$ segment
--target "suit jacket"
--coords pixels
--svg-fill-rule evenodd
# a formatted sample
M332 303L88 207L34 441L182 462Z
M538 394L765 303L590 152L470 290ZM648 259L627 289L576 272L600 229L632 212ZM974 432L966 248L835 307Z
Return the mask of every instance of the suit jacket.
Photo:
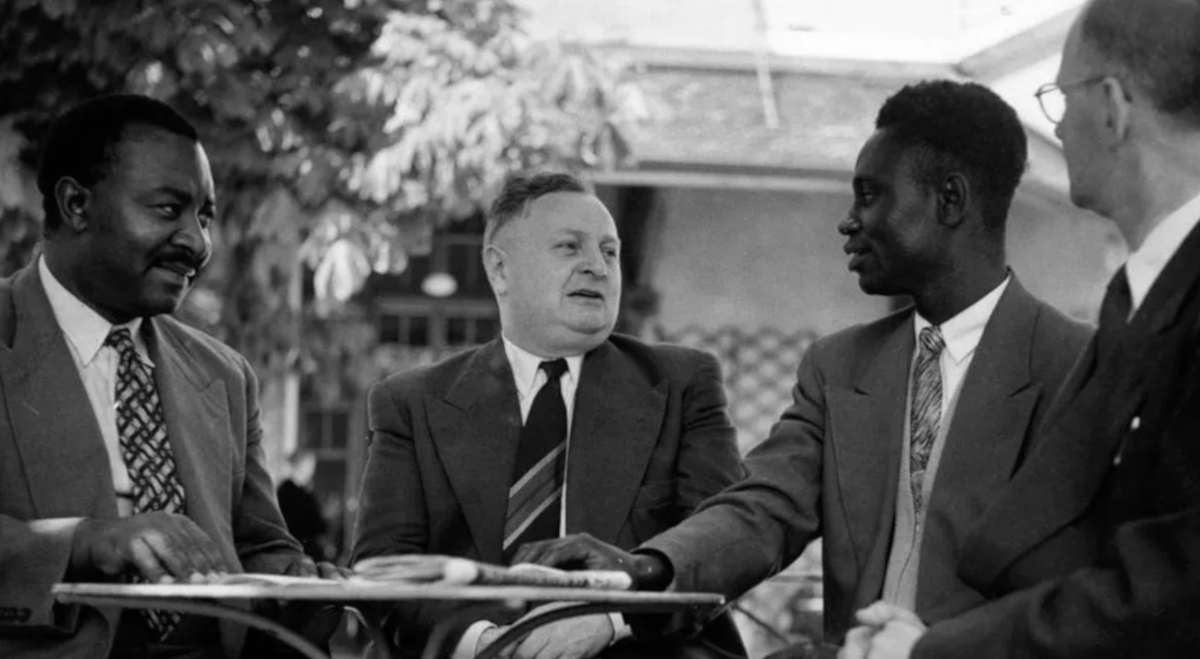
M35 264L0 282L0 657L106 657L122 614L118 609L56 604L49 591L55 582L67 581L72 539L57 520L67 517L117 517L117 506L105 444L65 338L54 317ZM228 561L249 571L281 573L302 554L299 546L285 531L262 455L256 380L246 360L225 345L169 317L157 316L143 323L169 436L186 499L186 514L208 534ZM221 644L225 653L236 654L245 630L222 624Z
M431 366L394 374L374 387L369 400L371 443L363 481L353 553L354 560L378 555L424 553L459 556L502 564L502 535L510 480L522 421L513 376L500 338L490 343ZM646 344L626 336L615 335L585 356L573 414L567 474L566 525L568 533L586 532L603 541L629 549L682 520L704 499L742 476L734 431L726 412L719 365L711 355L683 347ZM456 606L442 604L399 609L402 651L420 650L431 627ZM706 638L739 655L745 653L729 620L724 618ZM467 624L463 624L447 642L451 649ZM649 656L663 656L657 647Z
M718 591L733 599L794 561L812 540L823 536L824 611L826 639L838 642L853 623L853 612L881 597L893 534L910 368L914 345L913 314L911 307L875 322L851 328L818 340L806 353L799 368L792 403L765 441L744 458L750 477L703 504L690 520L645 544L643 548L664 553L674 568L676 588L686 591ZM933 619L981 602L982 595L954 577L964 532L981 510L989 494L1007 481L1019 463L1032 428L1038 424L1086 340L1088 330L1033 297L1013 278L988 322L962 386L941 457L925 523L917 592L917 613Z
M914 649L916 657L1200 657L1200 503L1200 230L1193 230L1164 269L1129 324L1104 322L1061 398L1061 406L1038 439L1038 449L970 535L961 569L962 577L1000 600L932 628ZM1064 576L1044 566L1073 560L1079 568ZM1100 528L1102 543L1094 550L1081 540Z

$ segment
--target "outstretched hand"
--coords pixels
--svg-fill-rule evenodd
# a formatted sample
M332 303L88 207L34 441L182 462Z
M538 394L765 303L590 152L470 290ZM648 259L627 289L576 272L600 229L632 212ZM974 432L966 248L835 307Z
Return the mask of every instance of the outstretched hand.
M631 572L634 561L633 555L612 545L600 541L585 532L566 536L558 539L528 543L520 546L512 559L513 564L530 563L567 569L612 570Z
M534 542L522 545L514 555L513 563L531 563L565 569L607 570L626 572L630 576L635 590L661 590L671 582L673 576L669 562L657 553L631 553L601 541L585 533L567 535L561 539Z
M71 564L75 571L96 570L112 577L128 571L137 572L145 581L154 582L189 579L194 575L206 576L235 571L220 554L215 544L195 522L183 515L164 512L151 512L120 518L86 518L79 523L73 534Z

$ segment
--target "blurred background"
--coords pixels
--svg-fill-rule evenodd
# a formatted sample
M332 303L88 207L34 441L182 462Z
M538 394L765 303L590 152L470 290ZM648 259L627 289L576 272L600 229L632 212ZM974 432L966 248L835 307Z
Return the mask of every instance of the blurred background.
M533 167L567 168L588 178L615 218L624 241L622 332L704 348L720 357L742 451L759 442L787 403L800 355L814 337L885 314L905 301L864 296L848 270L835 225L850 205L853 164L883 99L907 83L929 78L973 80L992 87L1015 107L1028 128L1031 160L1008 223L1009 261L1028 289L1076 318L1093 320L1107 279L1125 257L1125 246L1111 224L1071 207L1060 147L1032 94L1040 84L1053 80L1066 31L1080 0L478 0L0 0L0 277L11 273L36 254L42 211L33 179L38 144L50 120L73 102L99 93L136 90L168 101L199 126L217 178L219 220L214 226L215 258L179 315L245 353L259 372L268 457L290 520L314 555L344 560L365 453L365 394L372 383L391 371L427 362L495 337L498 314L479 260L483 207L508 171ZM820 636L819 546L743 600L741 622L753 655Z

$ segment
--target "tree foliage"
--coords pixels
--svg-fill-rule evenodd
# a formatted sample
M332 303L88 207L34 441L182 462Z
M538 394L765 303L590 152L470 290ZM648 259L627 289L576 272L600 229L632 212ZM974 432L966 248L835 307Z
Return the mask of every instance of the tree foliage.
M245 353L266 377L303 367L347 369L346 359L362 359L371 340L360 309L345 306L370 274L403 270L410 254L427 249L429 233L441 224L471 215L508 170L538 166L611 167L629 155L624 135L646 113L635 88L623 82L621 66L584 51L531 42L521 31L521 12L507 0L0 0L0 182L0 266L6 272L28 258L40 214L30 182L36 146L53 116L80 99L104 92L137 91L168 101L198 125L214 169L221 215L213 233L217 257L188 301L184 315ZM306 299L297 299L296 276L308 272Z

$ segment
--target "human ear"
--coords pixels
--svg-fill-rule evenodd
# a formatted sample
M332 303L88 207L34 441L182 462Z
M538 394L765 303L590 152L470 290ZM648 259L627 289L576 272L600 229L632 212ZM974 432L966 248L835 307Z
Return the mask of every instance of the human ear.
M493 244L485 245L482 254L482 258L486 274L495 294L499 296L505 294L507 290L507 254L501 249Z
M970 192L970 187L966 177L960 173L955 172L947 176L938 192L937 202L939 222L947 226L956 226L963 221L968 207Z
M1110 76L1103 81L1102 86L1104 97L1106 137L1111 144L1116 144L1124 141L1129 131L1132 118L1131 113L1132 109L1130 97L1119 80Z
M90 190L71 177L65 176L59 179L54 188L55 203L63 225L70 228L77 233L83 232L88 227L87 211L90 201L91 194Z

